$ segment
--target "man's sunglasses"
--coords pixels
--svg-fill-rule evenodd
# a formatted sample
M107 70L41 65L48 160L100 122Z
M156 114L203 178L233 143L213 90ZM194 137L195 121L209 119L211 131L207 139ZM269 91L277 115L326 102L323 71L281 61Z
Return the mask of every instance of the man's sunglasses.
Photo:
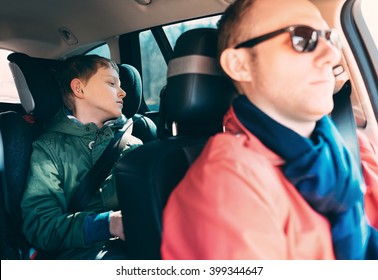
M270 39L283 33L288 32L290 33L291 40L293 49L300 53L310 52L314 51L318 43L320 37L322 37L329 42L338 49L341 50L341 41L338 33L335 29L325 30L317 30L305 25L297 25L295 26L291 26L277 30L255 38L250 39L235 46L235 49L242 48L252 48L258 44Z

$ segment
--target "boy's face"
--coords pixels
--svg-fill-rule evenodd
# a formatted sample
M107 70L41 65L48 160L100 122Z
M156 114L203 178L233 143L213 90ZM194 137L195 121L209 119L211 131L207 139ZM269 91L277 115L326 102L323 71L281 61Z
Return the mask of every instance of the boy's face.
M82 88L83 93L81 101L76 103L77 110L81 115L85 114L85 119L95 123L101 127L104 122L110 119L118 118L122 114L123 102L123 98L127 95L120 86L119 76L116 70L111 67L107 68L102 67L97 70L96 74L92 76Z

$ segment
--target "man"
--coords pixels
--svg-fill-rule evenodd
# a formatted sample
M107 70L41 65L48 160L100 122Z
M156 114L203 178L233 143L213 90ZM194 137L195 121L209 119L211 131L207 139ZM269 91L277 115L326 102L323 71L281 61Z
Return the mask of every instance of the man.
M122 243L125 239L123 229L121 211L112 211L119 209L114 177L110 175L95 194L81 211L73 211L68 208L76 190L88 172L100 157L117 130L124 128L126 124L126 118L122 115L123 99L126 93L121 89L117 65L111 60L96 55L82 56L69 57L65 62L65 67L59 72L58 79L62 89L64 106L53 120L43 135L33 143L33 152L31 158L31 164L26 189L22 200L23 230L28 240L37 250L46 252L58 259L123 259L128 258L122 248ZM128 143L125 147L122 155L141 144L140 140L126 133Z
M166 259L359 259L377 257L376 231L369 225L364 212L363 180L358 165L344 146L340 136L328 115L332 111L335 80L333 70L341 58L339 39L336 31L330 29L315 6L306 0L236 0L226 11L219 23L219 34L218 45L221 67L231 79L240 94L234 101L224 120L226 133L216 135L208 142L201 155L172 194L164 212L162 256ZM370 146L363 141L362 156L366 176L376 176L378 161ZM372 181L371 188L378 188L377 183Z

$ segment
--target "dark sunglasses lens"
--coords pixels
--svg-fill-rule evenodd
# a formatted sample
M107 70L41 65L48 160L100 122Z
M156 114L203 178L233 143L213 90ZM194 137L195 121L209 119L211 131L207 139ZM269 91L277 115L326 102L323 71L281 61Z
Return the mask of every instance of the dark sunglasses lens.
M298 52L310 52L314 50L317 44L318 40L318 36L317 32L313 29L308 27L296 27L291 33L292 44L294 49Z
M339 50L341 50L342 46L341 41L339 34L336 30L328 30L330 31L325 31L325 39L329 42L335 47Z

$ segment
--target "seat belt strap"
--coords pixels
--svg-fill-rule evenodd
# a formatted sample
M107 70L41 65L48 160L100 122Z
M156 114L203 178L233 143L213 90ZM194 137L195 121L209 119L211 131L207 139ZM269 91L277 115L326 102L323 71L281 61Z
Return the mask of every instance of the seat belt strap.
M338 93L334 94L334 108L331 114L333 120L341 135L344 140L347 147L357 161L358 164L360 164L360 149L358 140L357 135L357 127L356 122L354 116L352 105L350 97L351 96L352 88L349 79L343 86Z
M126 129L116 131L113 137L100 157L88 172L81 183L77 188L67 208L68 212L73 213L83 210L109 174L111 169L122 152L127 144L128 143L127 136L131 135L131 132L126 132L132 124L128 126L127 125Z

